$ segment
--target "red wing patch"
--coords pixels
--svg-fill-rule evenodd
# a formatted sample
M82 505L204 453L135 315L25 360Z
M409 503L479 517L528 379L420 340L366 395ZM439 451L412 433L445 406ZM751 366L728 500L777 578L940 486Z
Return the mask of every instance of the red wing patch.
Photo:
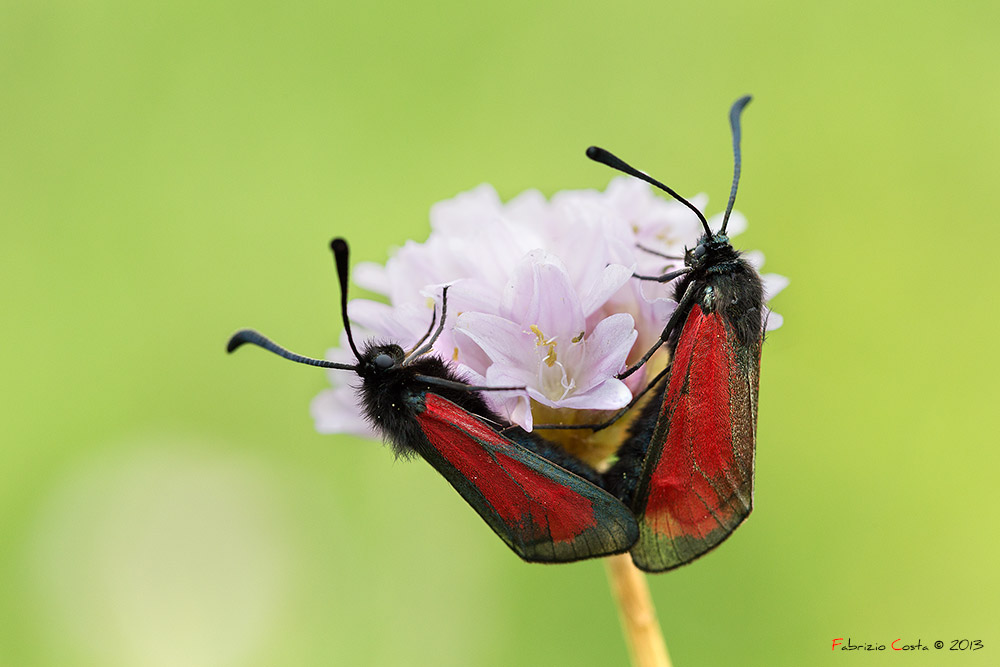
M638 535L635 519L625 505L602 489L510 440L451 402L433 393L426 393L423 400L424 410L417 413L417 420L432 449L424 456L518 555L529 561L562 562L624 552L632 546Z
M634 507L639 518L640 539L632 550L633 561L645 571L663 571L689 562L721 543L749 514L752 507L754 442L756 426L756 397L760 350L737 350L734 333L718 313L705 314L697 304L688 316L678 342L660 416L652 436Z

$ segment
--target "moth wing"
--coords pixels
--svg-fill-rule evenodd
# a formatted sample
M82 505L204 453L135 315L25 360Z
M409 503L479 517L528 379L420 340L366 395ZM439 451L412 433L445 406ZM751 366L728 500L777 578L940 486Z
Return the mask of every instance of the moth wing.
M541 562L566 562L628 551L638 538L638 527L630 510L619 500L602 489L512 441L453 403L433 393L426 393L416 419L430 447L421 454L463 497L509 547L525 560Z
M643 465L633 509L638 517L640 536L631 553L634 563L643 570L657 572L671 569L694 560L723 542L752 511L755 441L761 338L752 346L740 345L731 324L718 312L706 313L696 304L687 318L676 348L662 406Z

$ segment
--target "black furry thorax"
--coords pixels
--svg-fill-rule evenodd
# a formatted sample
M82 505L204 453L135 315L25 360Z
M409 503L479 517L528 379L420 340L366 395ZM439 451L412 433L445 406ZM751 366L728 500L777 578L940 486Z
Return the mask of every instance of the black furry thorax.
M491 420L499 419L487 405L478 392L461 390L433 385L420 380L418 376L428 376L453 382L466 383L466 379L452 369L448 363L433 354L426 354L408 360L404 351L398 344L372 341L365 346L357 367L357 372L362 381L360 392L366 418L392 444L397 455L406 457L418 452L411 445L423 441L414 437L415 416L424 409L424 397L429 391L437 394L475 415Z
M710 236L706 234L701 237L697 246L686 253L685 264L693 270L678 281L675 291L675 299L679 301L691 285L694 292L693 299L688 305L688 309L698 305L706 313L720 312L729 325L734 329L741 344L750 345L762 335L763 284L757 272L730 243L726 234L715 234ZM680 333L679 329L672 342L676 343L676 338Z

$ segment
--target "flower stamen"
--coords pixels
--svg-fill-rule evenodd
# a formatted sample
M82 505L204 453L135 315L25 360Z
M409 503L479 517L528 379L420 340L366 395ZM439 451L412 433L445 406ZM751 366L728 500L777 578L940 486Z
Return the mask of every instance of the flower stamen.
M529 329L537 336L536 346L540 347L544 346L548 346L548 353L542 360L549 368L553 367L557 362L557 356L555 348L557 344L556 337L547 339L541 330L538 325L532 324Z

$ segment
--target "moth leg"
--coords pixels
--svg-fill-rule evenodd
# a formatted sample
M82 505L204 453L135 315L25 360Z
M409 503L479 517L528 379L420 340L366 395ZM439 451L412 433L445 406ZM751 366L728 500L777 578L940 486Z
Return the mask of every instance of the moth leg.
M695 281L691 281L687 287L678 304L661 333L659 339L643 356L637 363L616 376L619 380L626 378L642 367L661 346L668 341L676 328L686 319L686 315L694 298L694 289Z

